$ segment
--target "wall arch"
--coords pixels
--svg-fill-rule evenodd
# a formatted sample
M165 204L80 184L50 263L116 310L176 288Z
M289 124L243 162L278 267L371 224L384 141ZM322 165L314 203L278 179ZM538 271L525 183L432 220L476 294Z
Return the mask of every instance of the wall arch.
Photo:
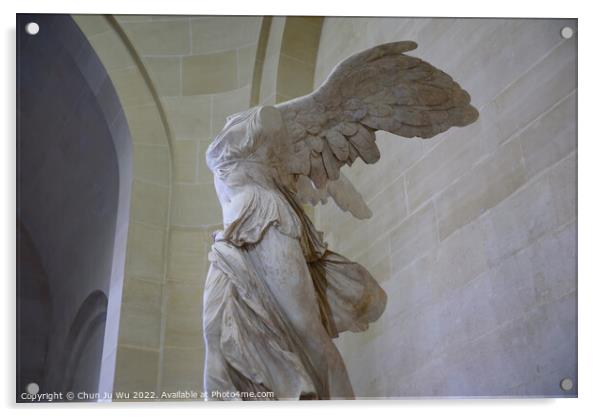
M18 81L18 188L17 217L22 230L27 229L28 239L17 241L21 245L31 240L37 249L41 265L48 279L48 297L39 297L42 304L47 302L51 311L43 320L49 320L49 336L43 380L37 382L49 390L59 391L63 380L62 353L68 338L69 326L81 301L91 292L98 290L111 295L113 307L120 304L130 203L132 168L131 136L112 83L94 51L73 20L68 15L18 15ZM113 366L109 354L116 349L116 340L109 331L104 334L105 318L97 324L101 331L93 346L95 356L90 358L97 373ZM24 25L31 21L38 22L44 36L31 36L24 33ZM106 319L108 330L117 328L118 316L112 315ZM17 316L30 319L29 310L20 307ZM98 389L98 379L92 385Z
M108 299L103 291L95 290L84 300L71 324L63 352L64 356L61 365L64 369L62 385L62 392L71 392L79 390L86 392L98 392L98 386L100 378L100 367L92 362L96 352L90 351L95 348L95 341L104 339L105 325L107 315ZM85 361L88 357L92 361Z
M144 313L131 303L132 293L139 290L140 284L158 289L160 299L161 285L166 279L172 180L172 157L170 125L166 122L165 111L149 74L128 37L112 15L73 15L74 19L98 55L114 86L123 110L121 124L131 132L133 165L131 182L132 196L131 209L128 214L129 227L123 232L127 237L126 256L123 269L124 281L113 288L109 300L108 317L118 324L111 328L105 338L110 339L115 347L108 355L109 366L105 367L101 378L103 391L127 390L129 370L119 365L125 361L131 363L130 356L145 358L134 365L149 374L149 379L157 381L160 351L158 344L135 336L152 332L161 323L152 312L161 312L161 301L145 300ZM145 385L133 382L152 391L156 389L156 384ZM113 298L113 293L121 296Z

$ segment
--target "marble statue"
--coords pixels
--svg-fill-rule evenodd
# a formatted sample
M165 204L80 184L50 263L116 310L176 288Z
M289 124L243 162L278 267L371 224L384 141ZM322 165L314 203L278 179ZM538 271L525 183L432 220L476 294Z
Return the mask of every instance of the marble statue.
M382 130L407 138L430 138L455 126L464 126L476 121L479 112L470 105L470 96L448 75L416 57L404 54L418 47L414 42L403 41L380 45L356 54L338 64L324 83L311 94L272 106L259 106L228 117L225 126L208 148L205 159L214 176L215 185L223 213L223 229L215 234L209 257L211 263L205 287L203 321L206 348L205 387L210 399L215 392L227 393L217 399L351 399L354 395L344 363L332 340L341 332L364 330L384 312L387 295L365 268L330 250L302 208L303 203L316 204L331 197L341 209L362 220L372 214L361 196L341 172L342 165L352 165L358 157L368 164L376 163L380 157L374 132ZM249 398L234 396L235 392L248 393ZM274 397L263 397L263 392L272 392Z

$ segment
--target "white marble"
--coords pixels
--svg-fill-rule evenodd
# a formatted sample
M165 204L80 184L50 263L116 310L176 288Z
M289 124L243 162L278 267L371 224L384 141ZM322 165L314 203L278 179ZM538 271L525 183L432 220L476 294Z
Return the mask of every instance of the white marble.
M233 392L273 392L275 399L322 399L353 398L354 394L344 363L331 339L346 331L361 332L381 316L385 308L386 294L364 267L331 251L301 207L302 203L316 204L331 197L343 211L349 211L358 219L370 217L371 212L359 193L339 171L344 164L351 165L358 157L367 163L376 163L380 156L374 133L379 129L404 137L429 138L454 126L464 126L475 121L479 114L470 104L470 96L446 74L419 59L403 54L417 47L414 42L397 42L378 46L356 54L341 62L322 85L312 94L273 106L256 107L229 117L225 126L206 151L207 163L214 175L215 188L222 208L224 229L215 234L209 258L211 263L204 294L204 327L206 346L205 389L210 393L221 391L225 400Z

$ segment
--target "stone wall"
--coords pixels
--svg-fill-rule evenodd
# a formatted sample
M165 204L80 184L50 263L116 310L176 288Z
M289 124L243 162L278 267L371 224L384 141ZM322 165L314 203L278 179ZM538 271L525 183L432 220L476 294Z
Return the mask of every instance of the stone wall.
M159 279L135 272L126 283L120 337L124 345L121 366L117 373L116 384L125 391L141 390L143 386L154 391L202 390L202 380L204 353L201 325L202 297L211 232L220 226L221 213L213 185L213 178L205 164L205 150L229 114L246 109L249 105L252 77L261 21L260 17L197 16L114 16L115 23L133 52L156 94L155 103L133 107L134 124L145 130L146 137L151 137L160 120L156 107L163 113L168 137L171 165L169 185L171 190L134 184L133 205L146 211L167 228L164 258L164 265ZM153 202L169 198L169 209L157 211ZM144 163L153 164L153 155L139 154ZM128 346L149 348L144 355ZM130 252L133 262L138 257Z
M119 329L119 345L115 375L115 390L127 392L141 391L170 392L189 390L202 391L204 354L201 316L203 287L208 265L207 258L213 230L221 227L221 212L213 184L213 178L205 163L205 151L212 138L222 129L226 116L248 108L253 104L272 104L293 94L308 93L312 90L314 69L322 18L309 17L213 16L120 16L76 15L75 19L105 66L123 105L128 125L132 133L134 170L126 269Z
M411 53L446 71L470 93L481 115L476 123L464 129L454 129L428 141L401 139L381 131L377 136L382 158L374 167L358 163L346 172L368 202L374 214L370 220L357 221L331 204L317 208L315 214L331 248L367 266L385 289L389 297L386 312L366 333L342 335L337 341L348 368L356 394L360 397L518 395L576 396L577 367L576 334L576 86L577 39L562 39L560 31L565 25L577 30L577 20L471 19L326 18L323 25L315 77L315 86L322 82L336 63L353 53L386 41L415 40L420 47ZM560 390L560 379L571 377L576 386L568 392Z
M136 320L122 324L121 332L127 336L127 330L136 328L138 320L148 323L150 332L140 335L152 341L159 353L157 372L153 375L157 392L202 391L204 352L201 315L203 286L208 266L207 261L211 232L221 224L221 212L214 188L212 175L205 165L205 151L214 136L221 130L227 115L247 108L250 100L252 73L262 17L192 16L115 16L117 23L134 49L157 92L159 106L163 109L169 131L172 163L170 207L166 220L168 228L165 275L160 282L148 282L143 275L129 287L131 298L124 302L124 310L128 310L127 301L135 306ZM152 201L140 199L140 205L152 209ZM140 310L141 304L145 308L152 306L151 315ZM142 123L152 123L151 115L141 118ZM140 389L133 383L128 385L128 390ZM123 378L129 378L128 372L123 372ZM133 201L138 201L134 192Z

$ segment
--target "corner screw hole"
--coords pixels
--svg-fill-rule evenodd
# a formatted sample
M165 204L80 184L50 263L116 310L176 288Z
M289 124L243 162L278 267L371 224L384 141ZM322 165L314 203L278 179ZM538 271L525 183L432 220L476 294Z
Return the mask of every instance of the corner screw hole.
M561 380L560 385L561 389L566 392L571 391L573 387L573 382L571 378L565 378Z
M572 28L567 26L561 29L561 36L565 39L569 39L573 37L574 32Z
M26 24L25 29L26 33L27 33L30 35L35 35L39 32L39 28L40 29L38 24L34 22L31 22Z

